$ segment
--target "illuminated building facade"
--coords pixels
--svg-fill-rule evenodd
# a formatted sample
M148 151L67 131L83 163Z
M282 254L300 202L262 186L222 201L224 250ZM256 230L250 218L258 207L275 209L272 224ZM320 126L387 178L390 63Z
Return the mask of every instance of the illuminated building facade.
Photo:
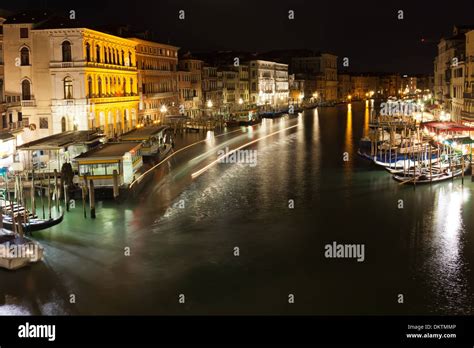
M249 104L250 102L250 82L249 78L250 72L249 67L248 65L240 64L238 67L239 79L237 87L238 89L237 95L238 97L238 103L244 106Z
M238 67L232 66L225 66L219 68L218 73L219 80L221 81L222 90L223 102L226 107L230 108L235 105L238 101L239 97L238 93L239 77L239 71Z
M474 122L474 30L470 30L465 34L466 38L466 48L465 65L465 69L464 73L465 79L463 98L463 102L462 119L465 121Z
M453 29L453 35L447 38L442 38L438 44L438 53L434 62L434 96L437 101L444 106L445 110L449 112L452 112L452 75L452 68L457 66L459 62L463 62L466 51L466 33L474 28L467 26L455 26Z
M351 77L349 73L338 73L338 99L342 101L347 101L350 95L352 99L351 92L352 94L352 88Z
M290 76L289 74L289 100L290 104L297 105L298 105L303 101L304 97L304 80L295 78L295 74L291 74Z
M380 76L380 82L379 86L380 94L381 94L385 97L393 96L397 96L401 94L402 79L400 75L398 74L384 74Z
M131 39L137 43L136 49L138 73L138 81L140 101L139 110L139 122L163 121L166 114L175 115L179 113L178 76L177 72L178 58L178 47L153 42L136 38Z
M262 60L253 60L249 62L250 98L250 103L258 105L283 106L288 104L289 93L288 78L288 65L285 64Z
M193 58L186 54L178 63L179 68L178 75L178 79L179 99L180 105L183 105L185 115L192 117L196 117L202 115L203 110L202 99L202 73L203 61Z
M303 57L293 57L291 61L292 72L296 74L296 78L305 80L305 97L317 99L319 101L336 101L338 97L337 61L337 56L329 53L322 53Z
M203 66L202 71L202 94L203 102L206 103L210 100L213 105L215 112L221 111L221 107L223 103L222 80L219 78L221 74L217 67L213 66Z
M367 74L351 74L352 94L353 99L363 99L376 93L379 89L379 80L380 82L379 76L375 75Z
M63 22L57 18L33 18L25 16L9 17L4 26L5 78L5 96L9 102L7 113L12 114L12 120L23 127L22 141L26 142L64 131L75 130L100 129L110 138L127 131L137 124L138 98L137 74L135 48L137 42L89 29L69 27L71 23Z

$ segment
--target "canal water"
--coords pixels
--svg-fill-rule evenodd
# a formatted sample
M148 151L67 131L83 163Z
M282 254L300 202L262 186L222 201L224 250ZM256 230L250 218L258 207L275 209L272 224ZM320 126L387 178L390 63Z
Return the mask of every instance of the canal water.
M473 200L474 186L468 177L461 185L461 180L415 187L400 185L386 172L357 156L357 141L368 131L369 109L364 103L353 103L349 110L347 105L309 110L298 116L264 121L261 125L216 137L209 134L207 141L181 152L155 172L153 178L136 199L121 203L98 202L96 220L84 219L80 202L66 216L62 224L33 235L46 249L45 262L16 272L0 271L0 314L261 314L474 314L474 212ZM325 245L334 243L362 244L366 255L363 262L348 258L325 258ZM234 149L258 139L243 150L256 150L257 163L215 163L219 149ZM294 303L288 303L290 293L294 296ZM186 301L178 303L181 293Z

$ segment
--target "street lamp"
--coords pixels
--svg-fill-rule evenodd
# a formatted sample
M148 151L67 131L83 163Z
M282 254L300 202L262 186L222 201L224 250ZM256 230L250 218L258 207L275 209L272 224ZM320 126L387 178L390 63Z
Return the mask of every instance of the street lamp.
M312 96L315 103L316 101L317 103L318 96L318 92L314 92Z
M167 111L167 109L166 105L163 104L160 109L160 110L162 117L162 121Z
M213 104L211 100L209 99L207 102L207 107L209 108L208 115L209 120L211 117L211 109L213 106Z

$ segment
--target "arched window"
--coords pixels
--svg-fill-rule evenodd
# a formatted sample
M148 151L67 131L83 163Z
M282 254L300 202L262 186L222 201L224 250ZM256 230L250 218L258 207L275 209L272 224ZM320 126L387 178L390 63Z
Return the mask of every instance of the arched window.
M100 77L98 79L98 96L101 97L102 97L102 81Z
M31 100L31 89L30 82L27 80L23 80L22 83L22 100Z
M101 53L100 46L98 45L96 45L96 62L99 63L101 62Z
M24 66L30 65L29 60L29 49L27 47L23 47L20 52L21 60L21 65Z
M71 78L70 77L66 77L64 80L64 99L73 99L73 83Z
M131 77L130 82L130 95L133 95L133 80Z
M125 65L124 58L125 60L124 56L124 52L122 49L121 54L121 65Z
M108 63L111 64L112 62L112 51L109 47L108 52Z
M114 64L118 64L118 58L117 51L118 50L114 49Z
M106 64L109 63L109 51L107 47L104 47L104 61Z
M86 61L89 62L91 61L91 52L90 50L91 48L89 43L86 43Z
M129 50L129 66L133 66L132 63L132 54Z
M89 76L88 79L88 92L89 98L91 98L93 94L93 81L91 76Z
M61 130L62 132L66 132L66 121L65 117L62 117L61 122Z
M71 44L69 41L64 41L62 44L62 61L65 62L70 62L72 61Z

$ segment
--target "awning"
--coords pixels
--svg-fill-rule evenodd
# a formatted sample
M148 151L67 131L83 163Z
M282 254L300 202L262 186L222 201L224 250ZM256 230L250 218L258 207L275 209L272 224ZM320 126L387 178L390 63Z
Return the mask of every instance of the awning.
M421 124L422 127L426 127L427 128L431 131L438 132L453 132L474 131L474 127L471 127L465 126L461 124L453 122L443 122L434 121L430 122L425 122Z
M474 143L474 139L473 139L469 137L459 137L461 138L448 139L444 141L450 144L451 144L454 142L460 145L467 145L472 144Z

